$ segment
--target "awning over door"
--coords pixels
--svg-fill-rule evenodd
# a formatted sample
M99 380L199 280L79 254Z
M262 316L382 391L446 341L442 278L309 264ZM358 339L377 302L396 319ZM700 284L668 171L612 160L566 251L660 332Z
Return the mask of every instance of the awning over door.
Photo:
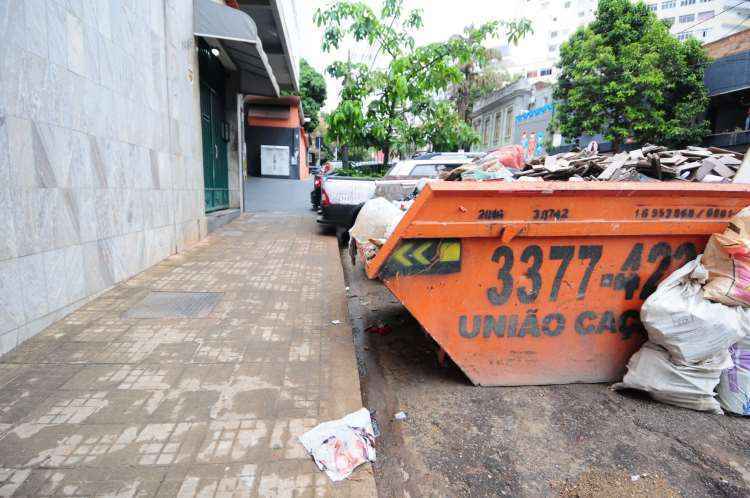
M214 47L222 47L240 75L240 93L275 97L279 95L279 87L265 53L258 35L257 27L252 19L244 12L215 2L211 0L195 0L195 35L203 38Z

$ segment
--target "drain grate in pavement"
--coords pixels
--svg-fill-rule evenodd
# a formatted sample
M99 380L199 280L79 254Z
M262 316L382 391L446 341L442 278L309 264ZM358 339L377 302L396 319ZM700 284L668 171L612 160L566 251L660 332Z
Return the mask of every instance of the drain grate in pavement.
M202 318L208 316L220 299L223 293L211 292L158 292L152 291L140 302L132 307L123 314L123 318L140 318L147 319L170 318Z

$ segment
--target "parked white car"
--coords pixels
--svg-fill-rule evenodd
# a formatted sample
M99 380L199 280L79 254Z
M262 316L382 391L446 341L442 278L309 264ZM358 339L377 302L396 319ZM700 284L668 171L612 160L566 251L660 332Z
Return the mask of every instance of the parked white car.
M420 179L429 178L437 178L442 171L449 170L472 161L472 156L452 153L436 155L430 153L430 159L410 159L397 162L381 180L336 176L323 177L321 188L321 208L318 223L348 228L352 226L361 207L368 200L379 195L390 200L402 200L414 191Z

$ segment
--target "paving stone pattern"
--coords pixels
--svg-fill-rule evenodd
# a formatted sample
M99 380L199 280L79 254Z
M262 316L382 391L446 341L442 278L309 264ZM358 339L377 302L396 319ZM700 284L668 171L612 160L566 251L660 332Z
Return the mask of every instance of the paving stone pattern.
M0 358L0 496L234 497L375 496L374 480L369 466L356 471L353 479L334 486L315 466L295 438L321 421L337 418L362 406L345 298L343 279L335 238L322 236L307 215L267 214L244 215L185 252L170 258L109 291ZM222 293L211 312L200 318L138 319L125 313L153 291Z

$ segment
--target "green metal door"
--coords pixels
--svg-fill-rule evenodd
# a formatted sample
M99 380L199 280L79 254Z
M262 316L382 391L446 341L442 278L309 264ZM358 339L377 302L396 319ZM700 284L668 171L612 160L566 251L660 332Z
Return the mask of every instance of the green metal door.
M223 103L224 97L222 85L224 81L224 73L219 62L206 47L200 47L199 56L201 78L200 91L204 180L205 202L205 211L210 212L229 208L227 140L228 140L228 126L225 121Z

